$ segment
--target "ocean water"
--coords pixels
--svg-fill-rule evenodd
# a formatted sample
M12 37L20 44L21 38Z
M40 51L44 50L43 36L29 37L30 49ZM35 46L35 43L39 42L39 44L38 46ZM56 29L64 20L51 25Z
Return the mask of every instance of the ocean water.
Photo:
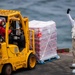
M71 9L70 13L73 18L75 18L75 0L0 0L0 9L9 9L18 10L22 12L20 13L24 16L27 16L29 19L29 21L33 20L37 20L48 21L52 20L56 22L57 32L57 42L58 48L71 48L72 46L71 31L72 27L70 22L66 14L67 9L70 8L71 8Z

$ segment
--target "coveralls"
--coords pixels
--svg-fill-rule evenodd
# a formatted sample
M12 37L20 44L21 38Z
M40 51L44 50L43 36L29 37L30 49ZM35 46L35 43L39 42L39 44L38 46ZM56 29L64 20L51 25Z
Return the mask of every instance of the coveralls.
M70 14L67 14L67 15L69 18L71 22L72 26L72 47L73 59L73 65L75 65L75 22L72 18Z

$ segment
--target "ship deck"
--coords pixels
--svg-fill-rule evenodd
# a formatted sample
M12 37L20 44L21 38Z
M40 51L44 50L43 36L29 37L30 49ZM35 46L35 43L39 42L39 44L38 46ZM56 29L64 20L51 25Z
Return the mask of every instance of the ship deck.
M71 52L67 53L61 53L57 54L60 56L60 59L54 60L51 62L47 62L44 64L37 64L35 69L31 70L24 69L20 69L15 72L13 72L13 75L72 75L72 69L70 67L72 63L73 57Z

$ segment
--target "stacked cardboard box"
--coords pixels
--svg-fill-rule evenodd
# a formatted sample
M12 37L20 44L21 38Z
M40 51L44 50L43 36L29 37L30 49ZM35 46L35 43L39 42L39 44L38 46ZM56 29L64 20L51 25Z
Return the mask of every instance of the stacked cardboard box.
M44 21L46 22L42 21L38 21L34 20L32 21L30 21L29 24L29 28L34 30L35 32L35 47L36 53L37 61L43 61L47 59L53 58L53 57L57 56L57 34L56 23L53 21Z

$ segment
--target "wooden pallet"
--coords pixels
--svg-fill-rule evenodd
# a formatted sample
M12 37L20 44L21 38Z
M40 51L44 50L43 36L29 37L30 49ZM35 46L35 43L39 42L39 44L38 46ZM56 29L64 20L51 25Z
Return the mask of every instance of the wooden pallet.
M51 62L60 58L61 57L57 55L56 57L55 55L55 57L44 60L40 60L36 62L39 64L44 64L48 62Z

